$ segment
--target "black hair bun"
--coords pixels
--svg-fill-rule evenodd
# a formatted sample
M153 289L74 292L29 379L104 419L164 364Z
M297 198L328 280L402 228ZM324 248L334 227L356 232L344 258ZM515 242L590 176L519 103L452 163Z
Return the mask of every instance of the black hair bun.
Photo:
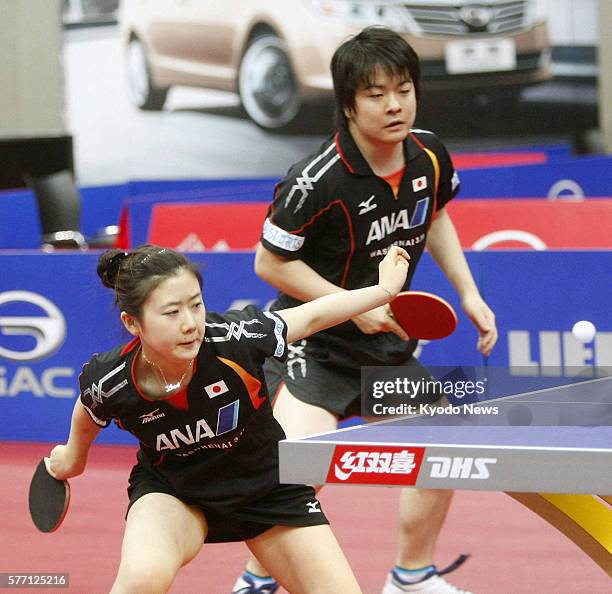
M118 274L121 264L129 255L129 253L119 249L110 249L103 253L98 260L97 269L97 273L105 287L115 289Z

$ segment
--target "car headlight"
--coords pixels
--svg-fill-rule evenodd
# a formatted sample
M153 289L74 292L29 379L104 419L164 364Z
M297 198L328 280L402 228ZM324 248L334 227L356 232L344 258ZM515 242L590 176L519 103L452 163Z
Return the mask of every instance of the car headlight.
M402 31L406 29L406 13L396 2L375 0L310 0L311 7L322 17L362 26L373 25L383 25L391 29Z

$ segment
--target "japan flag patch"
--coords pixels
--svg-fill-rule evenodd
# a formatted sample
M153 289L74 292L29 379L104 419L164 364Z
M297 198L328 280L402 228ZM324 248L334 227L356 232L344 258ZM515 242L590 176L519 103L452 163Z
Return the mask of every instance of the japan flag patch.
M426 176L421 176L421 177L413 179L412 181L413 191L416 192L423 190L427 188L427 180Z
M207 394L210 398L214 398L225 393L229 391L227 386L224 380L220 380L216 382L205 386L205 390Z

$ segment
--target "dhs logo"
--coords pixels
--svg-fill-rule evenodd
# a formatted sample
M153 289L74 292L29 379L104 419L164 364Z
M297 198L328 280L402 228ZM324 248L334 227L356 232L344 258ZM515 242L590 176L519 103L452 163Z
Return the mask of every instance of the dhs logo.
M41 295L27 291L9 291L0 293L0 357L13 361L31 361L41 359L55 352L63 343L66 337L66 321L61 311L55 304ZM23 343L31 346L33 338L34 346L28 350L15 350L14 340L8 348L6 337L9 336L25 336L31 338ZM9 311L22 310L26 312L33 312L40 311L40 314L22 315L4 315L8 308ZM9 308L7 304L21 304L19 307L13 306ZM23 304L28 304L25 308Z
M490 478L491 466L497 464L497 458L471 457L459 457L427 456L427 462L431 463L430 477L434 478L469 479L474 479L485 480Z

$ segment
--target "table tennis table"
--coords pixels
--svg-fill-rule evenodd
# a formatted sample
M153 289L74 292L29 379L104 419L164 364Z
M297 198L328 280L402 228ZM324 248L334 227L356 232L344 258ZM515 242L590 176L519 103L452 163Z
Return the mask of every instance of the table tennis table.
M423 414L374 422L298 439L286 439L279 443L281 483L368 485L446 489L504 491L552 524L572 540L612 577L612 377L605 377L568 385L451 408L447 405L441 413L431 417L432 407Z

